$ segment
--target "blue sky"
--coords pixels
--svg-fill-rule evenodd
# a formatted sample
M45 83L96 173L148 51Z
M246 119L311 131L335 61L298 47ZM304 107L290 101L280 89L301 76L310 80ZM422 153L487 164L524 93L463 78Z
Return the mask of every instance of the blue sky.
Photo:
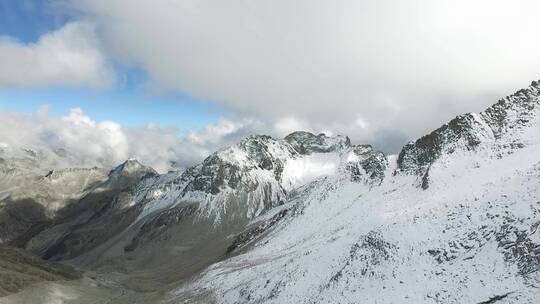
M2 0L0 3L0 35L12 37L20 41L28 43L35 42L43 33L57 29L70 20L69 16L61 13L61 11L53 8L50 1L44 0Z
M157 93L146 89L145 84L146 76L143 70L133 68L127 69L119 66L115 68L119 81L111 88L94 88L55 86L50 86L34 88L0 87L0 109L29 113L33 113L42 105L48 105L50 113L56 116L62 116L67 114L71 108L79 107L94 120L114 120L128 127L138 127L153 123L161 127L175 126L184 131L198 129L216 121L222 114L222 110L212 102L199 100L178 92ZM54 31L60 28L72 19L48 1L14 0L1 0L0 5L0 36L27 44L35 43L43 34Z

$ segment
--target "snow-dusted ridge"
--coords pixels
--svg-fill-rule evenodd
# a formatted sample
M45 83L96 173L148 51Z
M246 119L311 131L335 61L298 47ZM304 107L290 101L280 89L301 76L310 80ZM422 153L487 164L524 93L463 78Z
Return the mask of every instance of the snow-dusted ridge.
M480 150L491 150L497 157L501 157L503 153L510 153L524 146L524 139L518 138L522 129L530 128L534 130L538 109L540 82L533 81L530 86L502 99L481 113L470 113L458 116L429 134L424 136L419 139L404 146L398 157L398 171L405 173L423 176L422 186L427 188L428 184L430 166L442 156L462 150L484 153Z
M211 266L199 277L172 293L171 302L192 301L226 303L537 303L540 298L540 92L540 85L534 81L530 87L503 99L484 112L460 116L428 135L405 146L398 157L384 158L385 170L379 184L354 182L337 174L314 183L290 201L286 201L280 212L262 218L241 235L231 250L238 254Z
M348 169L358 176L362 175L362 165L358 164L375 153L369 146L352 147L347 136L328 137L323 134L316 135L306 132L295 132L282 139L277 139L267 136L250 136L235 145L212 154L199 165L188 169L181 174L167 178L165 182L156 183L146 198L150 200L144 203L143 215L159 210L177 206L183 203L200 202L203 215L215 217L217 224L226 213L230 217L232 212L241 212L237 216L250 220L265 211L282 203L286 198L288 193L301 186L317 179L335 175L346 169L344 164L349 164ZM379 152L371 161L386 162L383 154ZM231 202L237 205L231 209Z

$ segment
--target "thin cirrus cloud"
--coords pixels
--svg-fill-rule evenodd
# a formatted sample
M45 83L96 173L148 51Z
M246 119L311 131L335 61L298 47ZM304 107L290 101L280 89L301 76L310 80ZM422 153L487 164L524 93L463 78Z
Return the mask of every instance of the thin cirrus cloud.
M99 40L96 35L94 25L88 22L70 22L55 31L43 34L36 43L23 43L8 37L0 37L0 87L44 87L53 85L68 86L101 87L114 85L115 75L107 62L106 55L101 52Z

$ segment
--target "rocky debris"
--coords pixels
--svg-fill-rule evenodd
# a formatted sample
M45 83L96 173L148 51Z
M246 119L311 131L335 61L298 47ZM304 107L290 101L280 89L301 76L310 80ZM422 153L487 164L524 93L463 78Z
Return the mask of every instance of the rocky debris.
M526 279L531 275L540 272L540 243L533 239L536 239L535 234L540 222L539 221L532 225L531 230L522 230L508 223L502 225L501 229L497 232L495 237L498 243L499 247L503 252L506 261L514 264L518 267L520 275Z
M233 242L227 249L226 253L229 254L235 251L244 247L266 232L274 226L287 215L290 211L290 209L283 209L269 219L261 221L251 225L241 233L236 236Z

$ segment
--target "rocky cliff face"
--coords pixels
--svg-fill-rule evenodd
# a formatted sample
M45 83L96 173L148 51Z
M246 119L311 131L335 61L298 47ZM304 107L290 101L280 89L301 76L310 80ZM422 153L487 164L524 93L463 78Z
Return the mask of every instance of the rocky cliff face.
M527 89L523 89L501 100L483 112L460 115L429 134L422 137L414 142L409 143L400 151L398 159L398 172L422 176L422 187L427 188L429 184L429 169L432 164L443 155L449 155L457 151L469 151L473 153L480 149L489 149L493 157L500 157L500 155L523 147L524 143L516 139L514 135L518 134L523 128L531 128L532 118L537 114L539 105L540 84L535 80Z

